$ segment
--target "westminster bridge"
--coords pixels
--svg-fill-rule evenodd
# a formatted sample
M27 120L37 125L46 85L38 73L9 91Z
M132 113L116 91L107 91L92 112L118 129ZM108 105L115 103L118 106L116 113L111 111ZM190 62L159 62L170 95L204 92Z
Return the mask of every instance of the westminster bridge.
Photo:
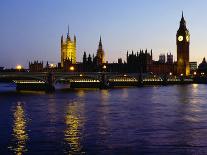
M180 84L189 84L195 82L193 78L189 77L169 75L158 76L151 73L146 74L132 73L123 73L101 72L86 72L82 73L78 72L0 72L0 82L15 83L17 90L25 89L36 90L55 90L55 85L62 84L66 85L70 88L106 88L121 87L132 86L155 85L159 85Z

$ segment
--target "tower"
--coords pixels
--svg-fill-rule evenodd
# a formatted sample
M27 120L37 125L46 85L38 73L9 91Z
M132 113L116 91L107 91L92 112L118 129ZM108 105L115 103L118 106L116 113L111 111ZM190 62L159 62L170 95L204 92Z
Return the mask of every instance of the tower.
M182 13L182 17L180 22L180 26L178 30L176 35L177 51L177 74L179 75L183 74L188 76L190 74L189 57L189 52L190 38L190 34L187 28L186 27L186 22L183 15L183 11Z
M67 60L71 61L72 64L75 64L76 62L76 36L74 36L73 42L71 39L69 33L69 25L68 28L67 38L64 41L63 34L61 37L61 67L63 67L64 61Z
M97 57L97 61L98 65L100 65L104 63L105 61L105 56L104 51L102 47L102 41L100 36L99 44L96 57Z

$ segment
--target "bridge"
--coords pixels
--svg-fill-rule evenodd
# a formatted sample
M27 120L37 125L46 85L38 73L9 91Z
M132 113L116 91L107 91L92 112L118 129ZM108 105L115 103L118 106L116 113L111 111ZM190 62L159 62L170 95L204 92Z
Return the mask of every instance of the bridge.
M31 72L0 72L0 82L6 82L15 83L17 90L25 89L40 90L54 90L56 84L65 84L72 88L108 88L119 87L132 86L155 85L181 84L194 83L193 78L188 78L181 76L181 77L170 75L159 76L153 74L125 73L103 72L86 72L82 73L78 72L39 72L35 73Z

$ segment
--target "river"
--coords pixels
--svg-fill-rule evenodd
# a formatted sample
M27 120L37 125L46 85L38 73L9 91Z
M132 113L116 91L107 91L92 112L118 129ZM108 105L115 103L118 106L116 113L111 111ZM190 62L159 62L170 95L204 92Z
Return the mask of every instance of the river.
M0 86L0 155L9 154L39 154L101 154L105 155L116 154L151 154L168 155L173 154L192 155L207 154L207 85L201 85L193 84L191 85L181 85L153 87L130 88L126 88L103 90L96 89L90 90L83 89L78 90L58 91L54 93L23 91L17 92L10 87Z

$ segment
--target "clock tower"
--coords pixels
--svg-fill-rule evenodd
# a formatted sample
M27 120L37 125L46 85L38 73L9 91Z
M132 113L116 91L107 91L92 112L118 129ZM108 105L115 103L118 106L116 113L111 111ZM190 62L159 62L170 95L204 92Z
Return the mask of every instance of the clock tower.
M186 27L186 22L184 18L184 17L182 12L182 17L180 22L180 26L177 32L176 38L177 48L177 74L180 75L184 75L188 76L190 74L189 57L189 52L190 38L190 34L187 28Z

